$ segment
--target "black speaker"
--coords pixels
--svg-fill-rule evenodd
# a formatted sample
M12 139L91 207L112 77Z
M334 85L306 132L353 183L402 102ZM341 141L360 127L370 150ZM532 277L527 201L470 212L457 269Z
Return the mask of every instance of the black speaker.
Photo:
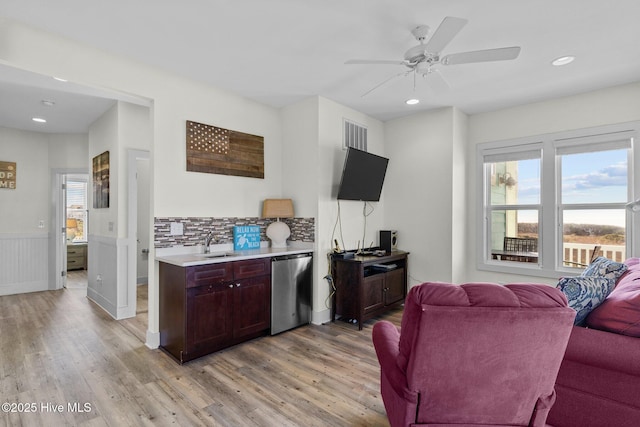
M380 248L388 253L392 251L397 250L397 231L393 230L380 230L379 234L379 238Z

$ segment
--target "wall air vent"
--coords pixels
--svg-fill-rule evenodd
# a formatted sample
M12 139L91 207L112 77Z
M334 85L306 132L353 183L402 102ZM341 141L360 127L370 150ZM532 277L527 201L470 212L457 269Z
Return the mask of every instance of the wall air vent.
M358 149L364 151L368 151L367 146L367 128L354 122L350 121L346 119L343 119L343 149L347 150L346 149L350 147Z

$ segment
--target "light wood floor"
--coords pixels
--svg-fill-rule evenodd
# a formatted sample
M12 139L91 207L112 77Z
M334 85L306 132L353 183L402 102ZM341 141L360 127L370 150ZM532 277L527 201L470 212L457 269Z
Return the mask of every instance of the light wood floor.
M139 318L127 322L114 320L86 298L86 288L69 288L61 290L0 297L0 401L16 404L11 409L25 409L17 406L27 404L31 412L0 412L0 425L17 426L135 426L139 425L276 426L389 426L379 392L379 367L371 341L371 328L376 320L370 320L360 332L355 326L340 322L320 326L309 325L271 337L263 337L193 361L181 366L160 350L150 350L143 344L146 323L144 303ZM384 317L399 325L402 311L398 310Z

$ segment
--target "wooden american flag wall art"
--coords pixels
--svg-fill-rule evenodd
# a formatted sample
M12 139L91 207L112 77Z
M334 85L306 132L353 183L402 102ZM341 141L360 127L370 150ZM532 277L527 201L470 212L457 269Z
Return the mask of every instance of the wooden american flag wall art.
M217 127L192 121L186 121L186 137L187 171L260 178L264 179L264 141L263 137Z

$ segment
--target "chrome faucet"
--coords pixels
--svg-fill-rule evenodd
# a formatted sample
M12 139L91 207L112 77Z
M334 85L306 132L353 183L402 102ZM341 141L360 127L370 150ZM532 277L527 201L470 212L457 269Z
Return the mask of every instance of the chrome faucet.
M208 233L204 240L204 253L206 254L210 253L210 245L213 238L213 231L212 231Z

